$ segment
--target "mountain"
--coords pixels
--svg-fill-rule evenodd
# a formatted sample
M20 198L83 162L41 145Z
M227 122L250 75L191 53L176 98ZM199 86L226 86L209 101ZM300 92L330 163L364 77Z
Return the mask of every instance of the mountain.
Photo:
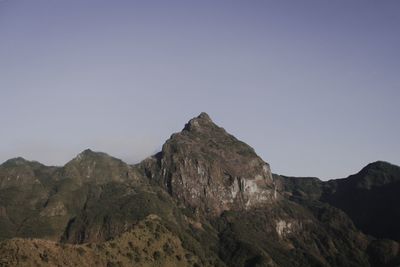
M181 132L172 135L163 146L161 152L145 162L145 171L150 179L155 180L173 196L189 207L208 213L212 216L219 216L223 211L232 209L243 210L259 206L268 205L276 201L277 197L274 183L269 165L260 159L251 147L229 134L222 128L215 125L207 114L201 113L198 117L189 121Z
M324 182L316 178L302 178L277 176L277 178L282 180L284 194L297 202L316 200L327 203L344 211L353 221L357 227L365 233L378 238L385 238L400 241L400 231L397 226L400 225L400 209L393 203L400 203L400 167L383 161L378 161L369 164L356 174L343 179L336 179Z
M399 167L382 162L369 165L359 173L348 178L323 182L316 178L294 178L272 174L269 164L263 161L250 146L238 140L213 122L205 112L186 123L181 132L173 134L165 143L160 152L136 165L130 165L104 153L85 150L62 167L51 167L19 158L10 160L0 165L0 266L197 266L397 266L400 262L399 244L396 237L396 229L392 228L386 235L378 235L370 219L377 215L384 217L382 225L391 225L397 211L395 207L387 208L388 200L396 200ZM362 204L373 202L375 206L370 209Z
M329 181L325 187L321 200L341 209L349 215L360 230L375 237L393 239L400 242L400 210L395 203L400 203L400 167L386 162L378 161L368 165L358 173L350 176L348 178Z

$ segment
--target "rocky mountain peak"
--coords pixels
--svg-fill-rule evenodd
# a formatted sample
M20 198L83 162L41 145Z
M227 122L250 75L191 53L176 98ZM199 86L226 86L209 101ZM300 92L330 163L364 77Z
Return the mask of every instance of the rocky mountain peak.
M240 141L215 124L206 113L201 113L198 117L191 119L180 133L173 134L169 140L164 144L161 153L157 154L152 163L147 161L146 171L153 179L157 179L171 194L189 206L203 211L208 214L217 215L225 210L238 209L244 209L273 202L277 199L274 181L268 164L261 159L250 146Z

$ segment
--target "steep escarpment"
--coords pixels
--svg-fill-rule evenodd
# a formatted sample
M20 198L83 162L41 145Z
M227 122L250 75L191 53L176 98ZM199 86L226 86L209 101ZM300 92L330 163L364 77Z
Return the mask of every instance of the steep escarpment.
M219 215L223 211L232 209L243 210L276 202L278 197L275 189L275 185L269 165L259 158L251 147L237 139L215 124L205 112L189 121L181 132L172 135L162 147L162 151L153 157L143 162L143 167L148 176L163 186L172 195L188 206L211 215Z

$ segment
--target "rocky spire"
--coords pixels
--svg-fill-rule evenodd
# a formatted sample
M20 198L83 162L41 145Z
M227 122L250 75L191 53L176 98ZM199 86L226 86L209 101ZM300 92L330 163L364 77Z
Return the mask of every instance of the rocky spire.
M158 177L160 183L174 196L191 207L202 210L208 214L217 215L225 210L236 209L245 209L274 202L276 198L275 186L269 166L254 151L251 147L237 139L215 124L205 112L190 120L181 132L174 134L167 140L157 158L158 163L147 169L152 177Z

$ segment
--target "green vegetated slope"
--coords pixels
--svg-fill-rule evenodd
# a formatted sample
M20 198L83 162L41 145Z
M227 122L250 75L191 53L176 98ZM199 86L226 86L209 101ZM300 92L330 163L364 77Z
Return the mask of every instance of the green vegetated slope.
M86 150L62 167L49 167L20 158L9 160L0 166L0 241L0 266L369 266L396 266L399 262L399 243L388 239L398 240L395 229L387 231L387 235L374 234L370 218L381 213L388 226L390 218L396 218L382 210L386 201L393 201L393 194L400 191L394 186L399 178L397 166L380 163L346 179L323 182L315 178L294 178L272 175L269 165L260 159L251 147L238 140L213 123L207 114L203 113L188 123L180 133L172 135L159 153L133 166L105 154ZM379 202L382 193L377 188L393 185L383 202ZM363 200L376 205L369 210L361 204ZM385 211L397 214L395 207ZM355 198L350 196L352 192L359 195ZM360 212L364 208L371 213Z

